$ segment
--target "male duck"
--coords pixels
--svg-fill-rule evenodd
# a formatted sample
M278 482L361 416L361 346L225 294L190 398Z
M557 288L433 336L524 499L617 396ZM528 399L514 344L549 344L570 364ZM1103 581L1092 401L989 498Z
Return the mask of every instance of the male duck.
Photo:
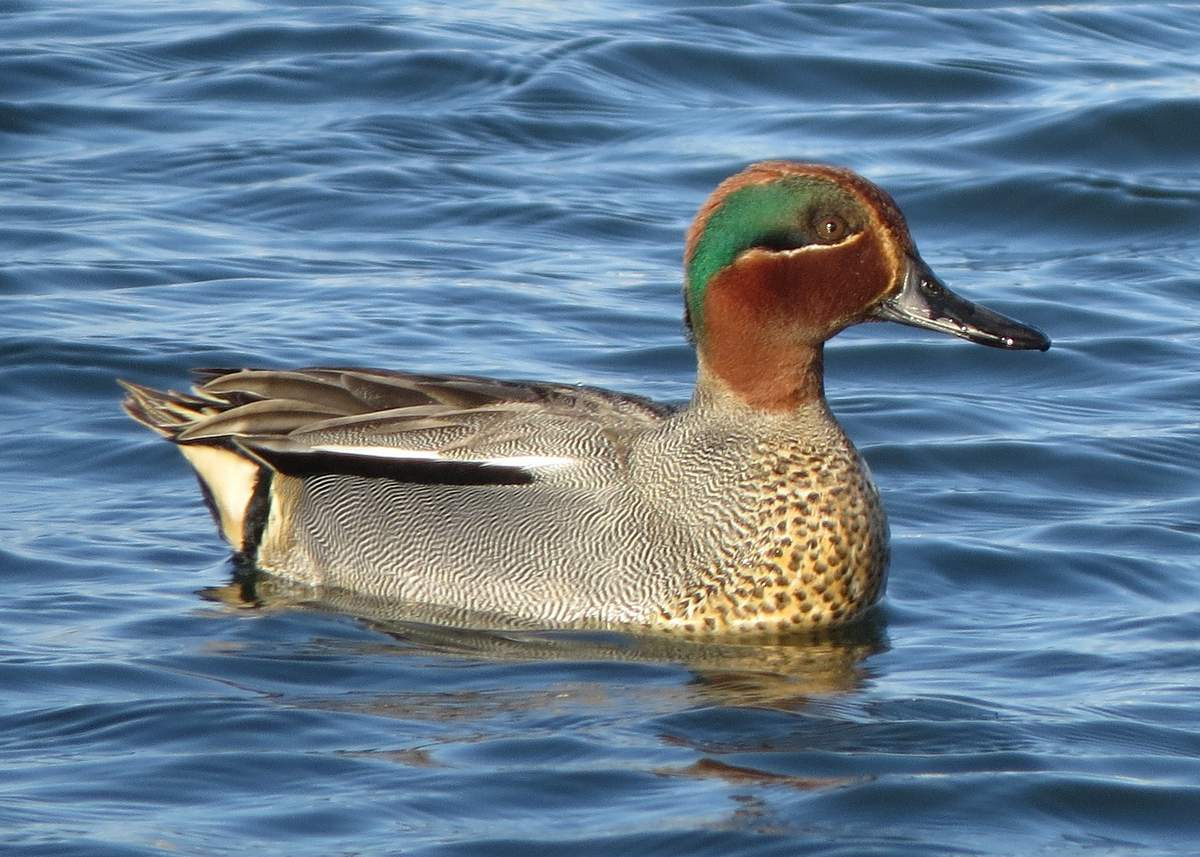
M790 630L844 624L873 604L883 591L888 554L886 517L865 464L826 406L821 354L824 341L852 323L878 319L898 321L1002 348L1046 350L1046 335L952 294L921 261L899 209L884 191L844 168L764 161L724 181L703 204L686 238L684 295L686 322L697 349L698 375L691 404L678 409L591 387L353 369L199 371L193 396L127 384L127 414L177 445L194 468L222 533L236 550L267 572L317 587L335 587L386 599L546 625L645 625L696 633Z

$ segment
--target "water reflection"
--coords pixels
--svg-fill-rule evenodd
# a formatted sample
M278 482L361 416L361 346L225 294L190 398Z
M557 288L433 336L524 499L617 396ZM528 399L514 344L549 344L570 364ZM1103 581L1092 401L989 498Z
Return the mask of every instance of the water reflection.
M695 678L687 690L698 697L695 704L795 708L812 696L848 692L860 688L866 675L863 660L888 648L882 620L876 612L847 628L784 636L695 639L639 629L614 628L544 629L502 617L429 606L389 602L354 592L305 586L246 567L238 567L229 585L202 590L201 596L235 609L276 610L317 610L353 616L379 632L409 644L417 651L496 661L617 662L676 664L689 669Z

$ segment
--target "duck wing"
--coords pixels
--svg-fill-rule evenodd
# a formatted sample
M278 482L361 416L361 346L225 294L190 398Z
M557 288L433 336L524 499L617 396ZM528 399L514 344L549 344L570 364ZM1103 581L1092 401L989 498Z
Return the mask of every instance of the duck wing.
M352 368L311 368L291 370L196 370L192 393L162 392L126 382L125 410L135 419L178 444L224 447L279 472L300 477L333 473L390 478L408 482L455 484L520 484L581 462L620 461L629 439L655 426L674 409L640 398L591 387L453 375L425 375Z

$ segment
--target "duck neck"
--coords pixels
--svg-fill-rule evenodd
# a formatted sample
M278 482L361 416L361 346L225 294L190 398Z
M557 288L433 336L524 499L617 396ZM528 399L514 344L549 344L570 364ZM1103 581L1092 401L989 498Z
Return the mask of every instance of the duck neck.
M734 342L736 353L727 353L721 349L702 349L698 356L698 374L694 403L740 407L760 413L783 414L825 407L823 380L823 344L790 344L784 348L777 344L751 341Z

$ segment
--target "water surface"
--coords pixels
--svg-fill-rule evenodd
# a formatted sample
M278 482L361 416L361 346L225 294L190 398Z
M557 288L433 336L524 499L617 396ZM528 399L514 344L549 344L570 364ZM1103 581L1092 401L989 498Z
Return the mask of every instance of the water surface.
M0 568L0 851L17 855L898 854L1192 855L1200 836L1200 514L1195 467L1200 457L1200 85L1200 7L1189 3L694 5L656 0L579 3L18 3L0 3ZM1002 353L896 326L873 325L838 336L826 354L831 404L872 465L893 522L890 590L877 621L846 636L776 645L689 645L608 635L529 632L498 637L298 607L282 599L249 610L228 587L234 574L179 455L119 414L115 376L178 388L192 366L351 364L584 382L678 402L689 394L694 362L681 334L678 282L683 231L704 195L723 177L764 156L848 164L888 188L904 207L925 259L959 292L1045 329L1056 341L1050 353Z

